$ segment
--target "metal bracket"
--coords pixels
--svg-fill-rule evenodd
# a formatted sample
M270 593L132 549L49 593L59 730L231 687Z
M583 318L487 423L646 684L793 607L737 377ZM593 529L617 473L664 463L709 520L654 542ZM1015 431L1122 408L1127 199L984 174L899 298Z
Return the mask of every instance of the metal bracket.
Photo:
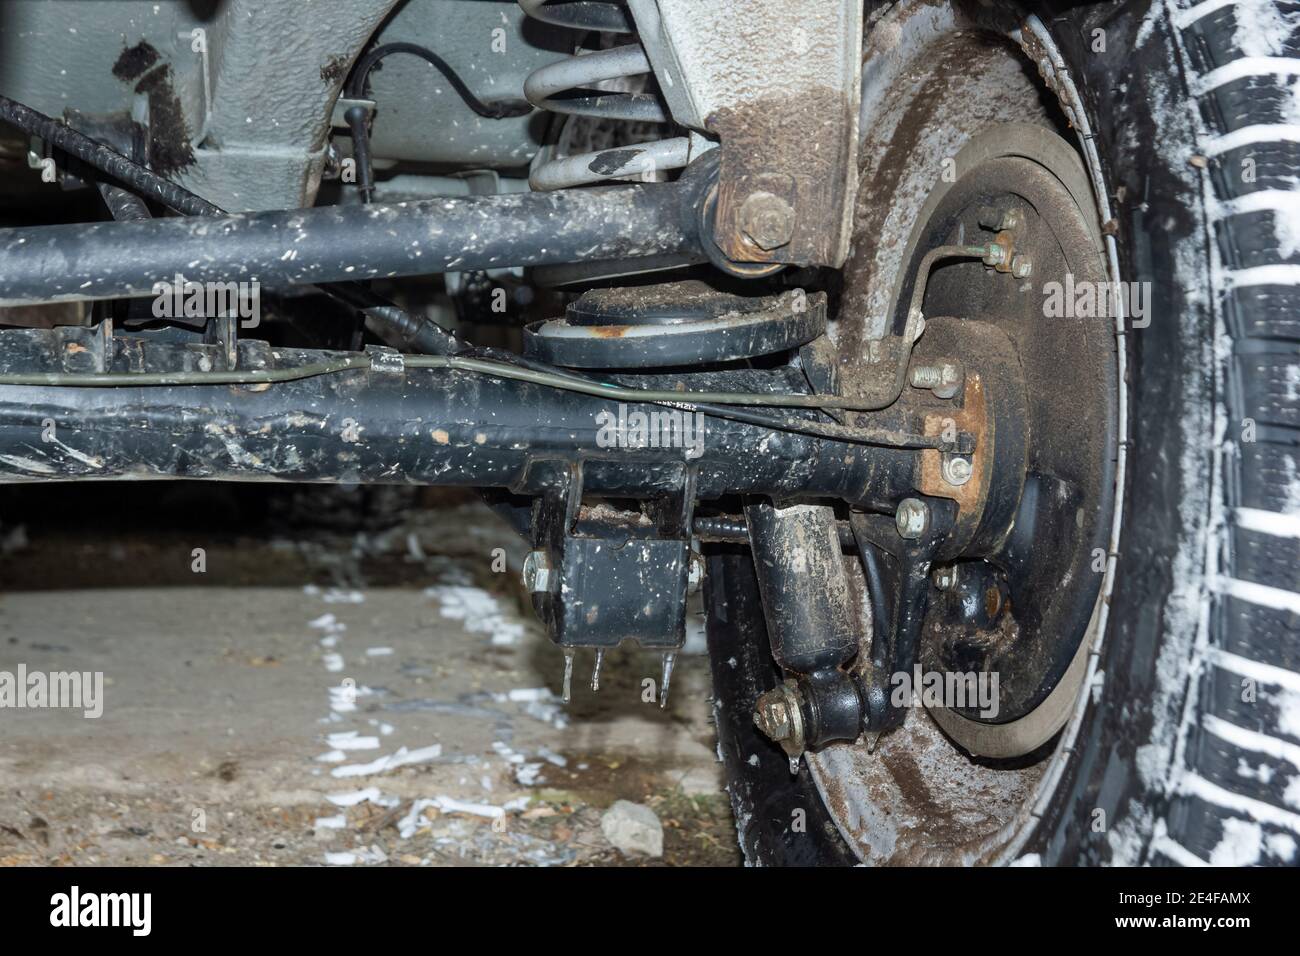
M837 267L847 258L856 181L861 72L862 4L812 0L628 0L638 33L675 121L684 127L716 137L720 141L721 169L713 240L724 255L735 262L816 264Z

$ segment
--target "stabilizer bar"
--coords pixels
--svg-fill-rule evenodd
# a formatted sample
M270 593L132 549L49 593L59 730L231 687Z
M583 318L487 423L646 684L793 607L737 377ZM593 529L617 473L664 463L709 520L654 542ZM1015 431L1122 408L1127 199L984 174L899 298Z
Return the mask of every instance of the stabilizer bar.
M23 227L0 230L0 306L154 295L156 282L173 282L177 274L192 282L256 281L266 287L339 282L478 269L624 259L698 251L695 205L697 178L687 176L675 183L616 186L554 192L449 198L388 205L342 205L219 217L164 218L141 221Z

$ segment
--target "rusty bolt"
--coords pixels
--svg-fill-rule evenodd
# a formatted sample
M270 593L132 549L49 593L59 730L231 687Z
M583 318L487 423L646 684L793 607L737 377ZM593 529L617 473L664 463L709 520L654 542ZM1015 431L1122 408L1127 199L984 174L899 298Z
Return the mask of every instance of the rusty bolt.
M1032 259L1027 255L1019 254L1014 256L1011 261L1011 271L1014 277L1023 279L1031 276L1032 272Z
M985 265L994 266L1000 265L1005 261L1006 255L1006 250L1002 245L996 242L992 242L987 245L983 261Z
M991 206L983 206L978 210L977 221L981 227L994 231L1015 231L1024 223L1020 211L1013 208L999 208Z
M757 191L750 194L741 205L739 212L739 225L746 238L761 249L771 251L789 243L793 235L796 218L794 210L787 201L772 193L764 191Z
M928 507L921 500L914 498L906 498L900 504L896 512L896 527L899 534L902 538L910 540L919 539L924 533L928 525L929 517Z
M788 701L780 688L766 693L757 700L754 715L755 724L768 738L778 742L789 737L793 727Z
M761 695L756 702L753 718L755 725L762 733L781 746L788 756L796 757L803 752L805 745L803 720L797 686L790 680Z
M528 553L524 560L522 572L522 581L525 588L532 594L541 594L553 591L554 574L549 555L545 550L535 550Z

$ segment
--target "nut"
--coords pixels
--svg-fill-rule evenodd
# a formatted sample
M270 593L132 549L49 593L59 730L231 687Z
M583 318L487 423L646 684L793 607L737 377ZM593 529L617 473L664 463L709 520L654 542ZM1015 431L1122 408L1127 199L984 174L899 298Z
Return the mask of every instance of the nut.
M803 718L797 686L791 681L787 681L761 695L756 702L753 718L756 727L770 739L779 744L788 756L794 758L801 754L805 748Z
M1027 255L1022 254L1014 255L1011 261L1011 271L1014 277L1023 279L1031 276L1033 267L1031 258Z
M919 539L924 533L929 523L929 511L924 502L914 498L906 498L900 504L896 513L896 527L899 534L902 538L910 540Z
M973 471L971 459L961 456L953 456L944 459L941 465L941 473L943 478L948 484L956 486L964 485L971 478Z
M555 577L549 554L543 550L535 550L529 552L525 558L522 571L522 581L525 588L532 594L543 594L552 591L554 587Z
M932 581L934 585L938 590L943 591L949 590L956 584L957 578L956 568L953 566L945 566L935 569L932 575Z
M775 742L779 742L789 737L793 728L793 723L788 702L784 693L779 689L765 693L757 700L754 715L755 725L767 736Z
M771 251L789 243L793 236L796 218L794 210L787 201L772 193L765 191L752 192L740 206L738 222L743 233L748 240L761 249Z

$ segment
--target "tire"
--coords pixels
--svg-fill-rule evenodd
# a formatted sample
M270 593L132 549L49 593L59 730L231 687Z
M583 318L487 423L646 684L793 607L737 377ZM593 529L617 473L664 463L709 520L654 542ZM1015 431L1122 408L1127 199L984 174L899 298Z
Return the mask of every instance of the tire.
M1151 283L1151 323L1130 325L1119 337L1128 388L1127 466L1120 484L1124 518L1114 559L1108 618L1092 644L1087 686L1068 725L1037 759L1043 776L998 847L964 855L962 861L1061 864L1295 864L1300 830L1300 439L1300 126L1294 106L1300 67L1300 4L1240 1L1234 4L1090 4L1042 14L1037 28L1057 49L1051 50L1011 14L962 4L946 27L921 4L869 4L867 50L874 31L889 30L890 49L902 49L908 23L925 18L928 31L1012 36L1062 97L1083 136L1080 151L1105 188L1098 204L1121 279ZM727 552L710 558L706 600L720 744L746 859L753 863L897 862L848 832L806 763L792 776L779 749L757 734L749 719L756 697L777 682L749 561ZM922 853L901 861L953 862L951 856ZM859 200L890 203L886 188Z

